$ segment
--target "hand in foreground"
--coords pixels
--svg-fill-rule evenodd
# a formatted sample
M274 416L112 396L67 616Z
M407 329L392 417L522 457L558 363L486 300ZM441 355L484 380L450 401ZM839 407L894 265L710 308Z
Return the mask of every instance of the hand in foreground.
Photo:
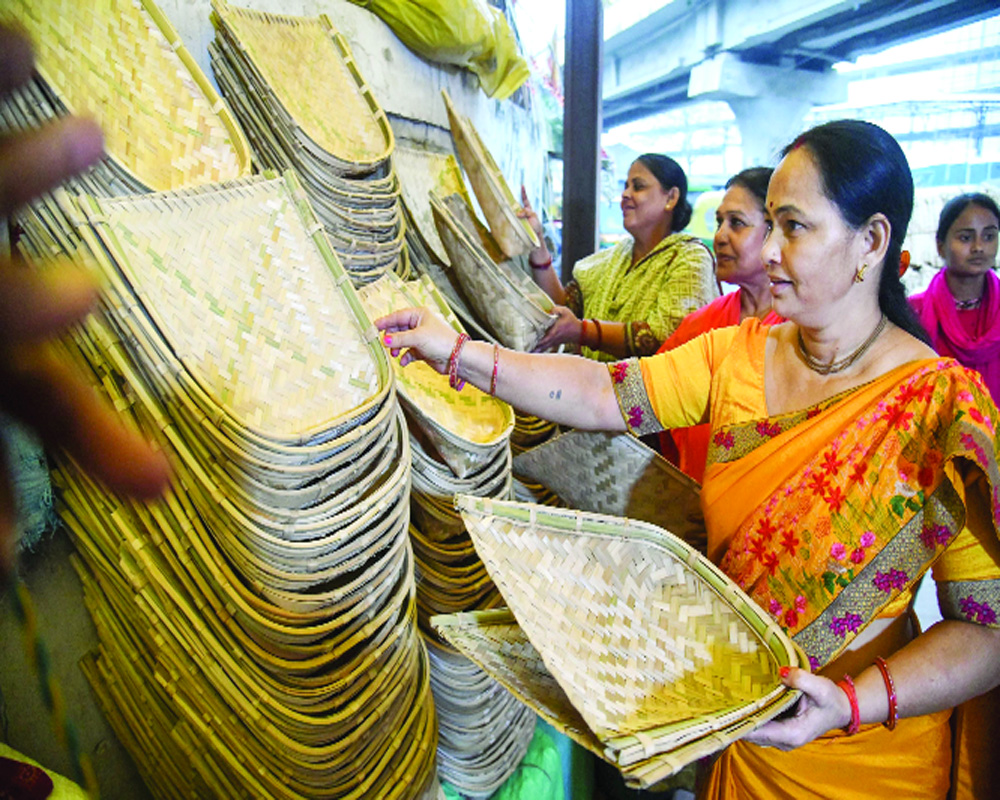
M539 341L534 349L534 352L544 352L555 348L564 343L576 345L580 343L582 331L582 323L568 307L556 305L551 312L558 318Z
M390 350L392 357L400 357L401 367L414 361L423 360L441 374L447 373L449 360L458 335L456 331L442 319L425 308L411 308L391 313L374 321L375 326L384 333L384 343Z
M169 472L165 458L150 447L137 433L126 428L115 413L56 355L47 340L84 315L98 296L92 281L75 267L58 267L42 273L32 272L4 257L0 261L0 409L33 427L47 446L65 447L83 467L114 489L140 497L153 497L164 488ZM0 138L0 218L7 218L17 207L89 166L102 156L102 133L92 121L67 119L33 131ZM31 77L31 46L20 36L0 26L0 91L6 92ZM16 516L10 478L5 461L0 457L0 586L12 564Z
M761 746L772 747L785 751L793 750L806 744L834 728L846 727L851 719L851 707L846 695L833 681L801 669L792 669L782 680L785 685L803 692L790 717L769 721L745 737L745 741Z

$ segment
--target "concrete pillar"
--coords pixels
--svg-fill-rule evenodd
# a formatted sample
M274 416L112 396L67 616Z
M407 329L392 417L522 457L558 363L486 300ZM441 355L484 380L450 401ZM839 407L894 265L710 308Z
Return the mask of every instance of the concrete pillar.
M565 74L565 91L563 141L564 154L562 252L561 276L564 281L571 277L573 265L580 259L595 252L597 241L597 204L600 169L601 97L601 78L603 31L603 8L601 0L567 0L566 9Z
M802 130L804 118L812 106L843 102L847 99L847 83L845 78L831 71L817 72L742 62L735 53L725 52L692 68L687 95L691 98L721 100L728 103L735 114L743 145L743 166L773 165L781 148L787 144Z

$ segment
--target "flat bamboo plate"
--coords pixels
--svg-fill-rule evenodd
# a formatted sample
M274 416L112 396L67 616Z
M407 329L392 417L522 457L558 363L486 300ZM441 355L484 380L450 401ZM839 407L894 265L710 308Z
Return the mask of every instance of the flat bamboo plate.
M333 164L355 172L370 172L388 159L394 147L394 138L386 117L359 73L347 42L335 29L326 15L308 18L260 12L213 0L213 21L220 32L238 43L241 53L273 94L275 114L284 114L285 127L302 133L302 146L308 147L317 159L328 154Z
M780 666L800 666L804 658L781 628L720 571L681 540L649 523L581 512L462 496L456 499L476 548L527 638L579 717L568 718L565 727L578 729L580 719L599 742L604 756L645 786L662 779L695 757L717 750L792 704L798 695L782 686L778 673ZM483 637L467 646L460 631L470 618L434 621L439 632L502 682L480 652ZM663 757L662 763L648 769L639 763ZM549 703L537 711L549 714Z
M102 126L107 153L145 190L160 191L233 179L250 174L250 156L247 143L232 116L158 7L150 0L132 2L57 0L12 0L0 7L0 21L20 24L35 42L37 71L70 113L92 116Z
M537 237L526 221L517 217L517 211L520 207L490 153L481 140L470 120L457 112L447 92L442 90L455 148L496 241L507 256L512 257L528 252L539 245Z

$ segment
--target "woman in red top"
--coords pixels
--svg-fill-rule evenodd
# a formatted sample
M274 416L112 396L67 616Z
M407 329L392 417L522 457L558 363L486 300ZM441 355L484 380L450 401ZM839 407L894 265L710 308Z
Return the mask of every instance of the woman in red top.
M764 217L764 205L772 168L754 166L735 175L726 183L726 192L716 214L717 227L713 243L716 261L716 276L721 281L737 285L738 289L689 314L661 347L659 352L670 350L712 329L733 326L750 317L758 317L766 324L776 324L784 320L771 310L770 282L766 273L761 253L767 230ZM700 482L705 469L709 440L709 425L704 424L688 428L680 428L660 434L661 451L686 474Z
M1000 210L994 200L985 194L962 194L950 200L942 210L936 235L938 251L946 265L933 279L925 292L914 296L910 300L938 353L956 358L963 365L981 373L995 402L1000 403L1000 281L995 274L1000 218Z

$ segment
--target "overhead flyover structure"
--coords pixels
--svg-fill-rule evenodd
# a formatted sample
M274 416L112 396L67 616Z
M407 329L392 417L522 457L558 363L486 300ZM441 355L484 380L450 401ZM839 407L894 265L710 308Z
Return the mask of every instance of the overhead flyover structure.
M641 21L603 42L602 115L605 130L676 107L693 99L725 101L731 106L741 133L745 163L768 163L780 145L798 130L811 106L846 101L846 81L832 69L832 64L996 15L996 0L792 0L673 0Z

